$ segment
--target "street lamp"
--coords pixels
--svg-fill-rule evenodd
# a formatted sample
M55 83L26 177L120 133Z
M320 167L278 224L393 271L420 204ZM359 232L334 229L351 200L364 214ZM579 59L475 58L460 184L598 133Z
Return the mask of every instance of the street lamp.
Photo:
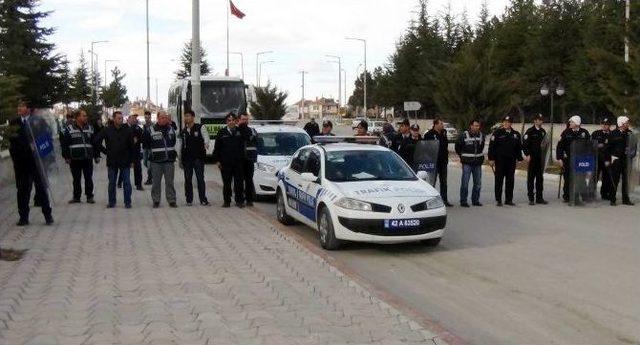
M362 42L364 46L364 85L364 104L365 118L367 115L367 43L365 39L359 38L349 37L344 38L347 40L353 40Z
M563 85L559 83L558 84L552 83L549 85L543 84L540 89L540 94L544 97L550 96L550 122L551 126L550 131L550 149L552 153L550 156L549 161L552 162L553 160L553 145L554 123L554 94L560 97L565 94L565 89Z
M107 63L110 62L118 62L121 60L114 60L108 59L104 61L104 86L105 90L107 86Z
M338 63L338 73L339 77L338 84L339 82L338 103L338 110L340 109L342 102L341 103L342 93L342 72L341 57L333 55L326 55L326 57L337 59L334 61L328 61L331 63Z
M229 52L229 54L239 55L241 59L241 72L242 78L244 81L245 76L244 71L244 66L243 53L241 52Z
M270 54L274 52L272 51L261 51L263 52L258 52L256 55L256 82L258 87L259 85L259 80L260 76L259 67L259 62L260 56L266 54Z
M260 62L259 68L258 79L258 87L260 87L261 83L261 78L262 66L265 64L273 63L276 61L270 60L268 61L266 61Z
M94 93L95 92L97 88L97 81L95 77L95 68L94 64L93 55L91 57L91 70L93 74L92 81L92 85ZM110 41L106 40L100 40L96 41L92 41L91 44L91 48L90 52L93 54L97 55L94 50L94 45L96 44L103 43L107 43ZM97 63L97 57L96 59L96 65Z

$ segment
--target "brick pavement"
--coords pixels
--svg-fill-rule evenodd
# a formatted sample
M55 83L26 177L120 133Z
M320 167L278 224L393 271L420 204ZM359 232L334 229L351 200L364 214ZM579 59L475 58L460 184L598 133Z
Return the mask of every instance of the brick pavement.
M329 264L274 228L263 218L246 210L219 208L220 194L218 187L209 182L209 197L217 206L152 209L149 192L134 192L134 209L104 209L106 190L103 171L99 171L96 205L82 204L69 206L61 202L55 208L56 226L44 227L40 210L33 210L31 227L16 229L15 188L0 189L0 246L29 250L20 262L0 262L0 344L46 345L51 344L311 344L423 344L443 343L435 335L374 296ZM67 182L58 184L54 192L57 200L66 200L71 193Z

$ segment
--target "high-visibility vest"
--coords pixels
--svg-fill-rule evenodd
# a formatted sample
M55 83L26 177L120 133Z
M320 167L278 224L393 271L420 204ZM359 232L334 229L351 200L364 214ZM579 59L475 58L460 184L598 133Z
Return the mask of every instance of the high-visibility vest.
M74 124L66 127L66 133L69 143L70 158L73 160L79 160L94 159L94 150L92 142L94 133L93 126L87 125L83 128L79 128Z
M151 156L150 160L153 162L173 162L176 160L177 154L175 146L176 144L176 132L170 125L166 133L166 135L161 131L157 129L157 125L151 127L149 127L150 139Z

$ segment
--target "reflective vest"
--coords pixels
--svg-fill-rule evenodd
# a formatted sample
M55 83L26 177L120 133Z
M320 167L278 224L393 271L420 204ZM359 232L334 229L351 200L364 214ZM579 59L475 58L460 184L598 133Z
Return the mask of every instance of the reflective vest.
M177 154L175 146L176 144L176 131L169 125L166 134L157 129L157 125L149 127L150 139L150 146L151 156L150 160L153 162L173 162L176 160Z
M462 139L462 145L460 157L463 164L477 165L481 165L484 161L484 154L483 150L485 137L482 133L476 136L472 136L468 131L464 131Z
M66 134L68 139L70 158L73 160L82 160L93 159L94 157L93 144L92 146L94 132L93 127L87 124L84 128L80 128L73 124L66 127Z

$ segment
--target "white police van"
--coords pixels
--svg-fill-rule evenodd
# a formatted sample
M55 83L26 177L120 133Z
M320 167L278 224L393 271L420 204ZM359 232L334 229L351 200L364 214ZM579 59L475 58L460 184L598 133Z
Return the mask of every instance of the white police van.
M256 130L257 134L256 142L257 154L257 161L255 164L254 178L253 180L257 197L275 196L277 185L276 173L290 162L292 156L298 149L311 143L311 138L303 129L296 127L297 121L265 120L263 121L251 121L250 125Z
M365 140L371 143L377 142L378 137L316 137L317 144L303 147L294 154L291 163L278 172L277 203L277 219L286 225L299 221L317 230L321 246L329 250L337 249L343 241L353 241L383 243L394 243L420 241L432 246L438 245L443 235L446 224L446 209L438 192L424 180L426 174L422 172L415 173L396 153L382 146L344 142Z

